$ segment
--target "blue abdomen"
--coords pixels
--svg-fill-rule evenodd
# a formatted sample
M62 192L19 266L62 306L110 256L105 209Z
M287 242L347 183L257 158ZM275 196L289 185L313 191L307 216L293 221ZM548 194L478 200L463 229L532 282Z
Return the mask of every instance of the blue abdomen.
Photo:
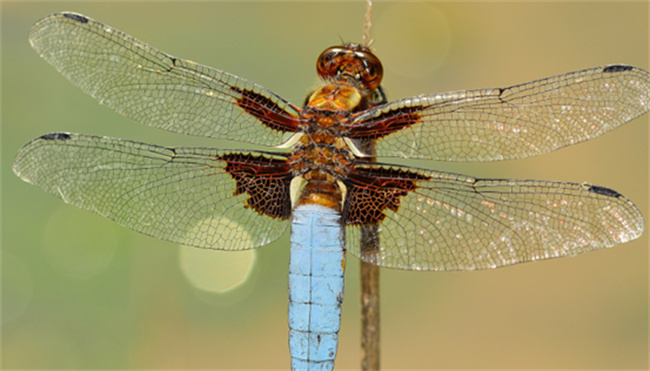
M339 211L319 205L310 204L297 206L293 212L293 218L291 234L291 248L289 274L289 325L290 329L289 340L293 370L332 370L337 349L344 281L344 230Z

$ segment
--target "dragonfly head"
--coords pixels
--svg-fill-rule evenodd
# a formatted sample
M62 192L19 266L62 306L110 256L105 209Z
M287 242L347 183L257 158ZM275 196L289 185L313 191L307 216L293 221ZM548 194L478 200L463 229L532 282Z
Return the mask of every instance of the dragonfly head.
M380 85L383 74L383 67L380 61L369 49L358 44L351 43L343 46L337 46L331 47L322 52L317 61L317 68L318 74L321 79L330 79L341 76L351 77L356 80L362 83L364 87L371 91L377 89Z

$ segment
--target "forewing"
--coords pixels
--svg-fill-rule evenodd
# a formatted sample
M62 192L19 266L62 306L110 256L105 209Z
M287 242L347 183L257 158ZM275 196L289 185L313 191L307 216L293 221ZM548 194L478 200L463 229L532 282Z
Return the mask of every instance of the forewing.
M270 146L279 144L288 139L297 126L298 108L263 87L222 71L168 55L130 36L87 17L74 13L52 14L32 26L29 39L32 46L39 54L74 84L109 107L126 116L147 125L179 133L228 140L234 140Z
M287 227L291 209L288 189L290 181L284 158L196 148L171 148L105 137L62 133L54 133L35 139L21 149L14 162L14 172L23 179L77 207L97 213L133 230L151 236L185 245L222 250L241 250L265 245L279 238Z
M407 168L368 165L358 167L347 186L345 219L347 224L346 238L348 251L367 262L386 267L414 270L435 270L456 271L493 268L519 263L572 255L612 246L635 239L642 234L644 226L643 216L631 201L611 189L585 184L530 180L476 179L460 175L424 170L416 172ZM363 229L370 225L378 225L379 241L372 242L378 249L361 249L359 242Z
M596 137L616 128L645 113L650 109L650 75L646 70L624 65L610 65L556 76L506 88L471 90L419 96L404 99L371 109L356 116L350 129L352 139L375 138L376 156L383 156L458 161L486 161L524 158L543 154Z

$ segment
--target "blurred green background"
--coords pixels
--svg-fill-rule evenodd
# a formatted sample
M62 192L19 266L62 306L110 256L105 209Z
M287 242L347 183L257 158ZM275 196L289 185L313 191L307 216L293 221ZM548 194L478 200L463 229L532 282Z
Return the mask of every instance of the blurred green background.
M53 3L2 3L2 368L7 369L147 369L288 369L289 361L287 342L287 298L288 234L274 245L256 250L248 279L236 289L220 294L210 292L186 277L180 246L139 235L91 213L74 208L18 179L11 171L12 158L24 143L47 132L64 131L113 136L167 145L216 145L212 142L166 133L137 124L115 113L71 85L31 49L27 41L30 25L46 15L63 9L79 12L126 32L166 52L224 70L263 85L299 105L315 82L315 58L328 46L361 40L365 3ZM480 368L633 368L648 369L648 231L639 239L626 245L580 256L473 273L431 273L382 270L382 364L385 369ZM401 3L377 2L373 10L373 45L385 68L384 86L390 99L451 90L504 86L609 63L625 63L648 69L648 3L632 3ZM489 164L421 163L416 164L475 176L546 179L591 183L613 188L635 202L648 220L648 115L600 138L538 158ZM354 369L360 366L358 260L349 256L337 369ZM224 256L211 251L214 260Z

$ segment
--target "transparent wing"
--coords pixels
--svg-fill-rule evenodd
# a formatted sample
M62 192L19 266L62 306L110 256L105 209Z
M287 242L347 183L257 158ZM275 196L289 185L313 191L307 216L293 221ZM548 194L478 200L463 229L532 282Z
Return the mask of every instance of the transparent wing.
M242 250L265 245L277 239L287 229L290 206L289 196L280 200L272 198L283 193L268 184L288 186L288 178L277 182L264 178L269 195L254 197L244 189L253 189L244 184L246 161L242 161L247 155L200 148L170 148L105 137L58 133L45 135L30 142L21 149L14 162L14 172L23 179L77 207L97 213L133 230L165 240L192 246L224 250ZM264 156L249 157L257 160L253 166L265 166L276 171L276 179L281 178L283 166L277 165L283 161ZM276 205L284 205L286 210L273 216L263 215L255 201L263 198ZM254 186L260 179L249 179Z
M32 46L39 54L74 84L112 109L143 124L183 134L246 142L270 146L284 142L295 128L298 108L263 87L222 71L168 55L130 36L87 17L73 13L52 14L32 26L29 39Z
M458 161L486 161L524 158L543 154L596 137L618 127L650 110L650 73L641 69L624 65L610 65L556 76L506 88L473 90L426 95L403 99L371 109L358 115L352 125L351 138L376 138L376 155Z
M359 241L364 224L349 224L346 233L348 251L365 261L386 267L414 270L441 270L452 271L494 268L519 263L578 254L627 242L640 236L645 228L642 215L632 202L611 189L585 184L530 180L476 179L454 174L423 170L417 173L401 167L382 168L373 165L359 169L366 174L371 173L385 185L374 194L372 189L363 184L349 185L347 202L360 202L366 211L361 216L371 215L378 220L382 218L376 211L381 209L385 217L378 222L379 232L378 250L360 250ZM404 183L415 186L404 187Z

